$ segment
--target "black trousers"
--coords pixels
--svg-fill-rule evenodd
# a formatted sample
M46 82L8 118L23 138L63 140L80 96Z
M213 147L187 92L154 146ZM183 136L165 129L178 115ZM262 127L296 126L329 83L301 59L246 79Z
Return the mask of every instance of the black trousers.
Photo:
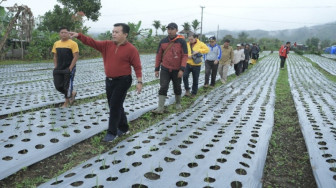
M247 68L248 70L248 64L249 60L245 60L243 61L242 72L244 72Z
M71 98L72 94L74 77L75 77L76 67L74 67L70 73L69 67L63 70L60 70L54 69L53 72L54 85L56 89L57 90L63 94L64 94L65 98Z
M173 84L173 88L175 96L176 95L181 95L182 93L181 85L182 79L183 78L178 78L178 74L179 70L172 70L171 72L167 69L163 67L161 67L160 76L160 84L159 95L162 95L167 96L167 93L169 88L169 84L172 79Z
M235 73L238 77L242 71L242 69L243 61L238 62L240 63L234 64Z
M280 68L284 68L285 63L286 59L285 57L281 56L280 55L281 63L280 67L281 66Z
M220 63L214 64L214 61L212 61L206 60L205 63L205 81L204 85L208 85L209 83L209 79L211 74L211 80L210 85L213 86L215 85L217 73L218 68L218 64Z
M127 93L127 92L130 87L132 83L132 79L131 75L126 75L128 76L123 76L115 78L106 78L106 92L108 103L110 110L109 124L108 129L108 133L115 135L117 135L117 129L122 130L120 131L127 132L129 128L129 127L126 115L123 106Z

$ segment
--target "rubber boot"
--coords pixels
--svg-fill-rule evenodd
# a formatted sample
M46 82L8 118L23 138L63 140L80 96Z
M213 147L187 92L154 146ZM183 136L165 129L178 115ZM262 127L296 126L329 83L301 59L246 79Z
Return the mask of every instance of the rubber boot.
M158 108L153 111L153 113L158 114L163 114L164 112L164 106L166 98L167 97L163 95L159 95Z
M175 102L176 100L175 109L177 110L181 110L182 109L181 102L181 95L175 95Z

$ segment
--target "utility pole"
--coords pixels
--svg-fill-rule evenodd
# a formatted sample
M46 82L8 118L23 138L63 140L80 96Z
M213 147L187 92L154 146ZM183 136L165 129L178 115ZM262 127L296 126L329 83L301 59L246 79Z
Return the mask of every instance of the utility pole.
M218 24L217 32L217 36L216 37L218 41L218 39L219 27L219 26Z
M201 17L201 26L200 39L202 38L202 34L203 24L203 8L205 8L205 6L200 6L202 10Z

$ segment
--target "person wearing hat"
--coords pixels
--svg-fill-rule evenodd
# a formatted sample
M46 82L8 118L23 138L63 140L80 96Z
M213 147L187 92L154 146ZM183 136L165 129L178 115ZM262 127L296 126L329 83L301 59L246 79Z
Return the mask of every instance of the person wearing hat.
M202 62L203 57L202 59L203 54L205 54L209 52L207 45L202 42L198 39L198 35L194 34L193 34L188 37L189 42L187 42L188 52L188 58L187 65L185 71L183 75L183 79L184 87L186 91L185 95L188 96L195 97L197 93L198 89L199 76L201 68ZM192 73L193 82L191 88L189 86L189 74ZM199 55L199 62L195 61L197 60L193 58L193 55ZM190 88L191 89L191 93L190 90Z
M210 37L209 40L210 43L207 45L209 49L209 51L206 55L205 53L205 81L204 86L206 89L209 85L209 80L211 74L211 78L210 87L214 87L216 81L216 77L218 68L218 63L221 57L221 48L220 46L216 44L216 37L212 36L214 37Z
M236 75L239 76L241 72L242 67L242 63L245 59L245 56L244 51L245 50L241 49L241 44L237 44L236 47L237 47L235 51L234 49L234 59L233 61L235 72Z
M157 52L156 56L155 69L155 76L160 78L160 86L159 93L158 108L153 111L153 113L158 114L164 113L164 106L167 95L168 90L170 81L172 81L176 104L175 107L178 110L182 108L181 103L181 96L182 92L181 85L183 73L185 71L186 65L188 58L188 50L186 42L182 35L177 35L178 27L176 23L169 23L167 27L168 32L168 36L160 41Z
M220 59L218 68L218 72L221 78L221 82L224 84L225 84L227 80L227 76L229 68L232 64L234 56L233 49L230 45L230 41L229 39L225 39L224 41L224 45L221 48L222 54Z

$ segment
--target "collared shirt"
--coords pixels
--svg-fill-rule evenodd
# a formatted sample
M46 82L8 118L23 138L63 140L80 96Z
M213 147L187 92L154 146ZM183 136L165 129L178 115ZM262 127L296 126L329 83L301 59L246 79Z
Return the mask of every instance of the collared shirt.
M208 53L204 55L204 59L207 60L211 61L220 60L222 54L221 49L221 47L217 44L216 44L213 46L212 47L209 43L208 45L209 51Z

